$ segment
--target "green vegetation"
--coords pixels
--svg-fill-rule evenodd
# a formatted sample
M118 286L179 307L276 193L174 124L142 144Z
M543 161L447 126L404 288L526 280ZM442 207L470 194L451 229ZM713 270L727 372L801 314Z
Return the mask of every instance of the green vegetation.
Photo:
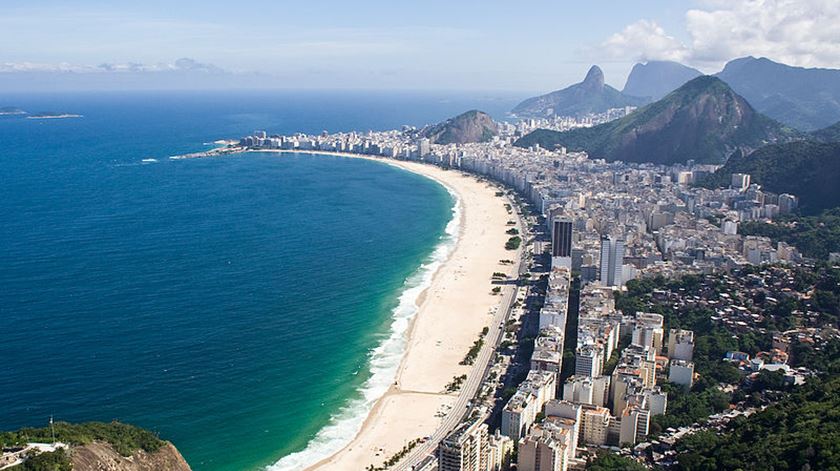
M491 291L493 294L497 294L500 293L501 289L501 287L496 286L491 289Z
M477 357L484 343L484 339L489 329L485 327L477 340L473 344L464 358L459 364L462 365L472 365Z
M450 393L458 391L465 380L466 380L467 376L466 374L462 374L462 375L454 377L452 381L445 386L445 392Z
M730 395L721 391L713 386L704 385L699 388L692 388L692 392L686 392L681 386L664 383L661 388L668 393L668 406L666 415L658 415L651 418L652 435L671 427L675 428L697 422L702 422L711 415L727 410L731 399ZM728 368L732 366L724 365Z
M130 425L114 421L110 423L92 422L77 424L72 424L64 422L55 422L54 427L55 437L57 441L73 445L85 445L95 441L107 442L119 453L124 456L129 456L139 449L149 452L155 452L165 444L156 434ZM52 434L50 428L24 428L16 432L6 432L0 433L0 446L4 447L24 444L28 442L52 442Z
M678 469L689 471L735 470L837 470L840 453L840 377L835 377L825 381L813 379L776 404L747 418L734 419L727 432L720 435L713 431L702 432L689 436L678 443Z
M586 466L586 470L591 471L645 471L648 469L632 459L614 454L609 452L602 452L597 455L595 459L589 462Z
M419 439L415 439L411 441L399 451L385 461L381 467L377 467L372 464L367 467L365 471L382 471L386 470L396 464L422 441Z
M507 276L505 273L501 272L494 272L492 276L492 278L501 279L507 278Z
M767 145L747 155L737 150L724 165L698 184L708 188L725 187L729 186L732 173L747 173L751 175L751 181L762 185L765 190L777 193L790 193L800 197L800 208L804 215L815 215L824 210L840 206L840 187L837 183L840 179L840 142L824 143L809 141L797 141L788 143Z
M718 383L737 384L741 382L741 375L736 368L721 361L727 351L744 351L752 355L771 346L770 335L761 335L751 332L736 336L710 320L714 312L707 308L684 306L678 308L666 301L659 302L652 299L650 295L654 289L666 289L686 295L699 294L702 287L700 276L691 275L671 280L661 277L632 280L627 284L628 293L616 293L616 306L628 315L638 312L654 312L663 315L665 332L672 327L693 330L695 334L694 365L699 377L689 392L666 383L662 389L668 393L668 414L651 417L652 433L671 427L677 427L694 423L725 409L731 401L731 395L717 389Z
M823 212L816 216L799 216L793 215L780 217L772 223L758 222L754 221L742 223L739 228L739 232L744 235L755 235L769 237L775 242L781 241L795 246L806 256L826 260L830 252L840 251L840 206Z
M496 191L495 194L496 197L502 197L504 196L504 192L502 191Z
M506 231L507 234L512 235L518 235L519 233L518 229L514 228L511 228Z
M59 449L53 452L44 452L29 458L21 464L10 468L10 471L71 471L73 467L68 454L64 449Z
M508 250L515 250L519 248L521 244L522 240L521 237L517 236L513 236L506 242L505 247Z

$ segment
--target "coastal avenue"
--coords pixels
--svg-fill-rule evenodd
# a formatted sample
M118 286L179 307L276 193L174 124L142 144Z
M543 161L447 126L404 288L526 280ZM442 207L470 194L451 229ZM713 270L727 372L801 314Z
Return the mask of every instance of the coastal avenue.
M487 333L486 340L463 386L455 404L434 433L424 442L420 444L403 460L394 467L394 471L410 471L429 456L436 452L439 443L458 426L471 408L471 404L484 380L490 365L491 360L499 343L504 324L510 314L514 301L518 294L518 283L507 289L503 290L502 299ZM517 279L521 275L525 260L524 254L528 235L525 223L517 207L517 214L518 224L521 229L523 242L518 252L518 263L516 273Z

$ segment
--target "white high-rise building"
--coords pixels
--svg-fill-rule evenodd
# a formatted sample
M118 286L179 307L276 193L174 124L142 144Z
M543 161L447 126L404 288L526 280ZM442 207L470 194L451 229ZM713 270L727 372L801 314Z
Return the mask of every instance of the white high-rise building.
M678 329L670 329L668 341L668 358L687 361L692 361L693 359L694 338L693 331Z
M657 353L661 352L663 344L664 328L663 330L664 319L662 315L654 313L637 313L635 321L636 323L632 333L632 344L650 348Z
M681 385L690 389L693 385L694 365L692 362L681 360L671 360L669 368L669 373L668 380L672 383Z

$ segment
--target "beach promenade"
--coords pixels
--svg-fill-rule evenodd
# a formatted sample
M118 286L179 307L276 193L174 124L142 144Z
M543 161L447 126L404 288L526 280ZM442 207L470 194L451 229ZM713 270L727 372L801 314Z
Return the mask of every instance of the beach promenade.
M515 285L505 285L500 293L491 293L493 272L504 272L513 277L517 276L518 252L505 250L507 221L519 219L505 208L506 198L496 196L497 187L458 171L447 171L434 166L410 162L376 159L437 180L458 196L461 211L459 238L447 261L438 269L429 288L421 294L417 301L419 308L410 328L405 353L394 383L386 394L378 400L355 438L337 453L308 469L367 469L370 465L379 466L413 440L431 438L417 446L403 463L409 464L425 456L436 442L457 424L466 411L480 383L497 342L501 324L515 297ZM488 329L482 349L473 365L459 365L484 328ZM458 392L446 393L446 386L456 377L467 375ZM504 259L515 260L513 265L503 265L498 262Z

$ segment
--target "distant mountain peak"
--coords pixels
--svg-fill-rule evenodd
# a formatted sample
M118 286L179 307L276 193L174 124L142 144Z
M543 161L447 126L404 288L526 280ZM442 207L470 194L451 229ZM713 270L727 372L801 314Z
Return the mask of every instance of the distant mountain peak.
M661 98L689 81L703 74L700 71L673 61L649 61L643 64L639 63L635 64L630 73L622 92L627 95L643 97L650 97L655 100Z
M524 100L513 109L512 113L525 117L535 117L568 116L579 117L591 114L602 113L612 108L622 108L626 106L639 106L649 103L649 99L625 95L605 83L604 74L600 67L593 65L588 71L583 81L553 92Z
M599 90L603 88L605 84L604 78L604 74L601 68L597 65L593 65L589 70L586 75L582 84L586 87L595 90Z

